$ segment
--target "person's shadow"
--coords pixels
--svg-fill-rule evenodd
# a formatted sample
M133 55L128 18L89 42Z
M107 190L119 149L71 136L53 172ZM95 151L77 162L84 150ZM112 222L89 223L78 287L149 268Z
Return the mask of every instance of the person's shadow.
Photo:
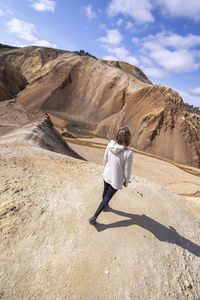
M194 243L180 235L176 230L176 229L171 226L167 227L163 225L149 217L143 214L141 215L136 214L132 214L120 211L113 209L109 206L110 207L107 207L105 211L109 211L121 216L128 218L127 220L124 220L116 222L109 224L102 224L97 222L95 225L96 230L100 232L107 229L112 228L125 227L133 225L136 225L141 227L151 232L155 237L161 241L170 243L175 244L189 251L195 255L199 257L200 257L200 246Z

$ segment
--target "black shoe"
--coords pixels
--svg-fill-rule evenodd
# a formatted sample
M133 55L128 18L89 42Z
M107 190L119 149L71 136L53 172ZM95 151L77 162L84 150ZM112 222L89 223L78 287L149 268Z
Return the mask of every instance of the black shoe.
M90 224L90 225L94 225L96 222L96 217L94 216L88 219L88 220Z

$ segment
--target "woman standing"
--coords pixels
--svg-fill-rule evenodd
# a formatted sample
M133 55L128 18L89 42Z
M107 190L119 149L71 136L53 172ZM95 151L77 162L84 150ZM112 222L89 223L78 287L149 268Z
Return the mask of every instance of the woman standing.
M97 210L94 215L88 220L91 225L95 224L97 218L101 212L108 204L111 199L116 192L124 186L127 187L131 176L132 160L133 153L128 147L129 143L130 145L131 137L130 130L126 127L125 127L118 130L116 138L116 141L112 140L109 143L106 149L104 156L104 171L103 175L104 183L104 188L102 196L102 200Z

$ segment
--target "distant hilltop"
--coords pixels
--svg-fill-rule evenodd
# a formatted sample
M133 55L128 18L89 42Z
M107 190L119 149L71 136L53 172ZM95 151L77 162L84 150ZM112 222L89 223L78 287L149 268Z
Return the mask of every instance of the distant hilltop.
M18 49L18 47L8 45L0 43L0 49L5 49L3 48L10 49Z

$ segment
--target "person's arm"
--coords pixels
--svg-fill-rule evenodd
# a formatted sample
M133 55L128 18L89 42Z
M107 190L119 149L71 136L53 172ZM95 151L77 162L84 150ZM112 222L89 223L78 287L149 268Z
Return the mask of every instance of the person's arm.
M104 164L104 168L106 166L108 159L108 147L107 147L104 154L104 162L103 160Z
M133 159L133 154L131 150L128 154L128 155L125 161L124 168L124 178L125 176L124 186L127 187L131 176L132 163Z

